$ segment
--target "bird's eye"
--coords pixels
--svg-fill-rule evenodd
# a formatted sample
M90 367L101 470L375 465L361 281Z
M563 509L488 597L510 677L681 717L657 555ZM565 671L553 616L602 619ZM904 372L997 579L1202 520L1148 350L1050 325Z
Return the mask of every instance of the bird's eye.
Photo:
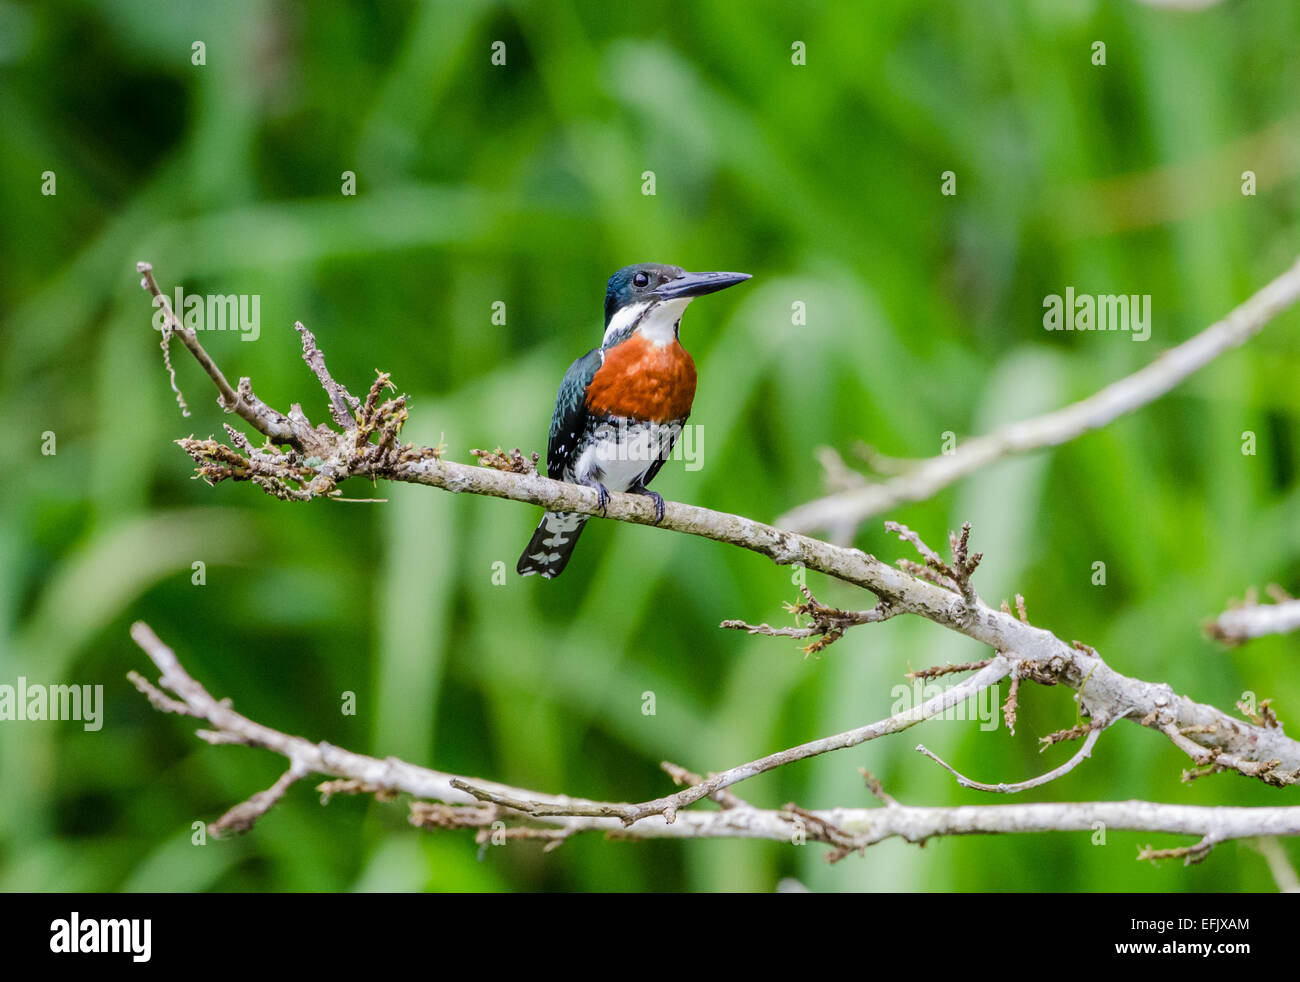
M638 287L644 287L649 283L649 278L647 274L643 272L638 272L633 278L634 285Z

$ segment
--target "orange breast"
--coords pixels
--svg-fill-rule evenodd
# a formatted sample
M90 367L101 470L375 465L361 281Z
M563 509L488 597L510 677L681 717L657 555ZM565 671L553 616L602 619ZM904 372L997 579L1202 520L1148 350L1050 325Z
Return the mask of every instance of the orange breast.
M637 332L625 341L605 353L604 363L596 372L587 390L587 402L590 410L597 413L665 423L684 419L690 412L696 388L696 372L693 359L677 341L657 347Z

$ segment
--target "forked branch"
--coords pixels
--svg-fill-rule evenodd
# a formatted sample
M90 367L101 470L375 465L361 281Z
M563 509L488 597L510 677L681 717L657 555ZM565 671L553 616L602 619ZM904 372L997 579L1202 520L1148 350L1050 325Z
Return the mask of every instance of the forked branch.
M832 847L826 856L833 861L893 837L917 843L941 836L1111 829L1198 836L1197 844L1163 851L1167 858L1202 859L1212 844L1242 837L1300 835L1300 807L1222 808L1159 804L1139 801L1028 804L928 808L900 805L867 774L868 789L883 806L806 810L792 804L780 809L756 809L725 788L779 764L759 762L705 779L673 764L662 765L673 780L692 782L685 792L646 803L603 802L538 792L428 769L393 758L380 759L286 734L248 719L223 700L216 699L182 667L174 652L143 622L132 626L132 636L162 674L157 686L133 671L131 681L161 710L202 720L214 728L198 734L211 743L254 746L285 756L289 767L274 785L231 809L208 828L216 834L246 831L276 803L293 784L312 773L332 778L318 785L324 804L333 794L374 794L380 802L410 794L410 821L419 827L473 830L483 845L535 839L554 849L573 835L593 832L620 839L758 838L800 844L812 840ZM939 712L1005 671L1005 663L925 706L852 733L855 742L898 731ZM719 810L675 810L706 796L718 801ZM836 749L835 739L823 743L817 753ZM808 748L787 760L814 755ZM837 745L852 745L845 733Z

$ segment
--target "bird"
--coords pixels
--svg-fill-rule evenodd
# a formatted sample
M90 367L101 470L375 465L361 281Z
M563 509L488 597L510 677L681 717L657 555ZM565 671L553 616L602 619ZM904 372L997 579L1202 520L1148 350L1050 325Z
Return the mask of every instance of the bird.
M647 496L654 502L656 525L664 518L664 498L647 487L667 460L691 412L697 379L694 361L678 340L682 314L693 299L750 280L750 274L730 272L689 272L678 266L656 263L638 263L620 269L608 279L604 309L605 328L601 344L574 361L562 379L551 420L546 461L548 477L595 489L602 517L612 490ZM546 512L515 567L520 575L552 578L562 573L590 516L581 512Z

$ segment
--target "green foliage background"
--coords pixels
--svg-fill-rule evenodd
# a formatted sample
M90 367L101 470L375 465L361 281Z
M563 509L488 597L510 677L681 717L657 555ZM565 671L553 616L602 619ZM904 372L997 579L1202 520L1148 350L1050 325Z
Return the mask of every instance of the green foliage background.
M494 561L512 566L536 519L535 508L411 487L346 488L387 504L280 503L245 485L202 486L173 438L222 432L211 386L179 349L175 359L194 417L179 417L133 263L152 259L165 289L261 295L261 339L203 338L230 378L251 375L262 398L325 418L323 396L299 358L295 318L314 329L336 375L362 390L380 367L413 397L408 439L446 443L458 461L474 446L542 449L555 387L568 362L598 341L604 279L619 265L646 260L753 272L753 283L694 305L682 333L699 366L704 469L668 465L656 485L665 496L768 520L823 490L814 450L866 441L900 457L934 455L946 429L962 436L1084 396L1195 333L1285 268L1300 250L1300 12L1293 3L1241 0L1196 15L1161 12L1130 1L786 3L174 3L0 3L4 495L0 507L0 681L103 683L107 722L98 734L71 723L0 723L0 888L7 890L771 890L786 876L817 890L1270 890L1274 882L1249 845L1223 845L1200 867L1135 863L1137 846L1189 840L1110 832L1103 847L1084 833L888 844L831 867L819 847L747 842L629 844L584 837L547 856L529 844L479 852L468 833L423 833L406 825L404 805L337 798L326 807L302 784L248 836L196 848L190 828L273 781L282 763L264 752L202 745L184 721L154 713L123 677L148 665L126 636L130 621L147 619L209 689L257 720L317 739L540 789L633 801L664 792L661 758L706 772L889 714L906 668L983 656L976 645L915 618L857 630L814 661L789 642L718 631L722 618L781 621L792 575L742 551L644 528L595 524L561 580L491 582ZM1300 314L1292 311L1157 404L1064 448L1003 463L892 516L934 541L972 519L986 598L1025 593L1034 622L1096 646L1114 667L1229 709L1245 691L1272 697L1284 722L1300 716L1300 641L1275 637L1226 653L1202 636L1199 624L1252 584L1300 587ZM1037 752L1037 737L1075 721L1068 692L1027 686L1016 736L952 720L782 770L739 789L757 805L869 804L856 768L867 767L908 804L981 802L911 750L918 738L973 778L1014 781L1056 765L1071 748ZM1121 725L1104 737L1090 763L1035 795L1038 800L1145 799L1206 804L1295 804L1296 794L1228 776L1180 784L1185 758L1152 732ZM1152 294L1154 336L1045 333L1042 298L1065 291ZM871 521L855 543L889 560L909 552ZM860 605L865 598L810 576L822 600ZM508 327L490 324L492 301L507 302ZM1242 171L1258 173L1258 196L1241 195ZM939 195L944 170L957 172L957 196ZM193 561L207 562L207 586L190 585ZM792 41L807 42L807 66L791 65ZM357 173L358 195L339 194L345 170ZM39 194L45 170L57 173L57 196ZM807 303L808 325L791 325L793 301ZM507 66L489 64L495 40L506 42ZM57 433L57 456L40 454L43 432ZM343 692L356 692L358 715L340 714ZM641 195L644 170L657 173L657 195ZM191 65L193 41L206 42L206 66Z

